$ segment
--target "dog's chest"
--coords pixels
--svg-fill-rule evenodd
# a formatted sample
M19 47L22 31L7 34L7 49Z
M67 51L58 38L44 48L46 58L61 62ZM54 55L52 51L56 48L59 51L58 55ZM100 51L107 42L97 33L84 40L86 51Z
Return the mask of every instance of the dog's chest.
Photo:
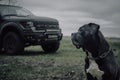
M104 72L100 70L97 64L93 59L89 59L89 66L86 70L87 73L91 74L94 79L96 76L97 80L102 80L102 76L104 73Z

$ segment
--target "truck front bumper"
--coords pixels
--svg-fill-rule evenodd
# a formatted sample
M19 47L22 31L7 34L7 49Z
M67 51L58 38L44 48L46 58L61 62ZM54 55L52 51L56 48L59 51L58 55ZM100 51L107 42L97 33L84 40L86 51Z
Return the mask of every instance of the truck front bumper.
M61 40L63 36L62 32L61 34L61 29L56 29L58 30L45 30L45 32L43 31L39 32L41 31L37 32L33 32L29 31L31 32L26 31L24 32L25 34L24 33L26 43L29 43L31 45L35 45L39 44L37 45L44 43L56 42Z

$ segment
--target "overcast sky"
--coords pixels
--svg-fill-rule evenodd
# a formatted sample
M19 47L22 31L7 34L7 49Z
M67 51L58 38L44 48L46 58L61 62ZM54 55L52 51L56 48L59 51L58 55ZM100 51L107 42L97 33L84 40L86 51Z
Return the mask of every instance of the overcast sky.
M31 11L35 14L39 16L45 16L55 18L59 20L60 26L61 27L64 34L65 35L71 35L71 33L77 31L79 27L90 22L96 23L100 25L101 25L101 30L105 36L120 37L120 4L120 0L22 0L23 4L21 5L23 6Z

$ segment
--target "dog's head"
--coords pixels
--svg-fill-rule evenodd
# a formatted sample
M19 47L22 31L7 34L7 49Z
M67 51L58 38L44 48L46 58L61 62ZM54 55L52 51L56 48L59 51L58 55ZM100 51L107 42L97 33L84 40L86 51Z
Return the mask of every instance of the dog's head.
M90 47L95 44L96 41L97 43L98 39L98 33L100 26L98 24L92 23L88 23L90 24L83 25L83 26L79 28L78 32L74 33L71 34L72 39L71 37L73 43L76 47L77 48L85 48L90 46Z

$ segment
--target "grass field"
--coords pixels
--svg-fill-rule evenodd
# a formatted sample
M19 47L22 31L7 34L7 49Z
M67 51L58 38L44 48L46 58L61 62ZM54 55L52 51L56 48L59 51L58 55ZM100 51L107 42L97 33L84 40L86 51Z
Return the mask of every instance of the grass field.
M65 36L61 42L61 45L59 50L55 53L45 54L42 50L40 46L32 46L25 49L25 53L20 55L0 55L0 80L83 80L85 79L84 70L84 60L85 56L84 52L80 49L76 49L72 44L70 38L66 37ZM115 53L116 57L116 61L117 60L119 64L120 62L120 54L117 53L120 53L120 40L118 39L107 39L109 42L112 48L116 49Z

